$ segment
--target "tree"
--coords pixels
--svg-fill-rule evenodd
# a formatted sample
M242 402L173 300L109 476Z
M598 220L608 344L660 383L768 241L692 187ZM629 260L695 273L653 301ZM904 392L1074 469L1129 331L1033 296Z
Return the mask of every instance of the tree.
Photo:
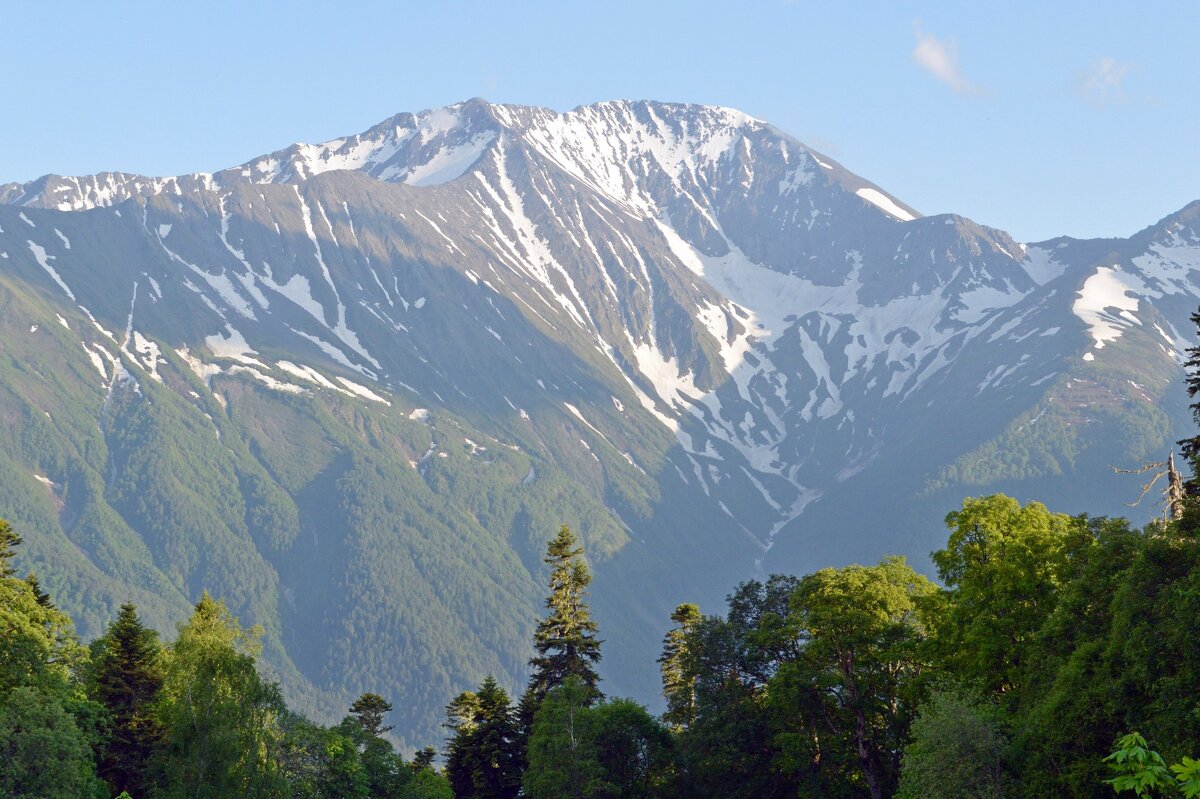
M661 795L672 779L674 766L671 736L664 726L633 700L619 698L600 704L586 711L593 716L592 728L596 759L600 767L602 785L597 795L617 799L641 799Z
M0 796L24 799L54 799L93 795L104 786L96 779L92 749L97 737L96 706L86 700L79 680L87 661L87 652L76 639L70 617L55 608L34 581L17 579L10 562L21 539L6 522L0 519Z
M1200 526L1200 508L1196 500L1200 495L1200 434L1179 441L1183 454L1190 461L1192 474L1184 483L1184 492L1188 499L1184 504L1183 520L1187 528L1194 531ZM1190 405L1194 421L1200 427L1200 399L1195 399L1200 392L1200 344L1187 349L1188 358L1184 365L1187 371L1186 386L1189 397L1194 400ZM1198 335L1200 335L1200 310L1189 317Z
M1003 799L1008 796L1009 780L1005 767L1008 741L1001 727L997 709L986 702L963 692L937 691L921 706L912 724L909 743L905 746L897 799Z
M13 577L16 572L12 562L15 555L15 550L23 541L20 535L15 532L6 520L0 518L0 579Z
M43 591L36 573L30 572L25 576L25 581L33 593L38 604L49 609L54 609L54 605L48 593Z
M894 793L899 771L899 754L920 695L924 666L920 648L926 634L921 602L936 593L936 587L899 558L890 558L873 567L851 566L840 569L823 569L802 579L792 597L792 609L786 627L801 645L798 657L782 665L769 686L772 703L784 711L790 708L802 711L793 723L783 726L779 744L784 760L812 759L814 742L824 737L823 747L837 746L851 754L871 798L878 799Z
M78 799L89 796L108 795L95 775L90 736L77 724L68 699L60 694L47 693L28 686L19 686L4 694L0 700L0 795L9 799Z
M392 710L392 705L380 696L372 693L364 693L351 705L350 713L338 729L353 741L366 779L366 790L369 795L378 799L389 799L402 796L406 786L414 780L411 770L405 768L402 758L396 754L391 743L381 736L393 727L382 724L384 715Z
M436 757L436 749L430 745L417 751L414 756L410 766L417 771L424 769L433 767L433 763Z
M535 716L527 750L528 763L523 780L524 794L532 799L587 799L598 794L601 786L603 774L595 744L595 718L589 711L592 695L586 684L577 675L570 675L563 684L552 689L542 701Z
M1117 748L1103 760L1115 776L1105 781L1118 793L1132 791L1139 797L1151 796L1160 789L1168 793L1177 793L1187 799L1200 796L1200 760L1183 755L1180 762L1167 767L1163 758L1155 751L1149 748L1147 741L1136 731L1119 738L1116 744Z
M688 647L689 634L702 617L698 606L690 603L679 604L671 616L671 621L677 625L664 636L663 650L658 660L662 682L662 690L667 706L662 719L677 728L686 727L695 717L696 707L694 658Z
M947 587L948 608L937 635L946 665L963 679L1001 695L1018 687L1036 634L1055 608L1058 590L1068 572L1070 551L1091 538L1085 519L1052 513L1035 501L1022 507L1016 500L999 494L978 499L965 499L961 510L949 513L945 521L951 532L946 548L931 554L940 577Z
M768 684L783 664L798 657L798 647L785 626L798 579L774 574L765 582L751 580L740 585L727 599L727 616L704 616L689 625L680 645L687 656L683 664L694 689L695 712L690 723L678 733L678 794L686 796L713 796L770 799L797 796L797 785L790 773L780 767L774 715Z
M414 778L405 789L404 799L455 799L455 795L446 777L431 768L424 768L417 771Z
M281 787L274 760L280 731L277 722L284 708L277 686L262 679L255 668L260 630L245 631L224 605L205 593L167 653L160 716L165 728L166 744L159 759L163 782L162 795L168 799L223 799L230 796L263 797L274 795Z
M618 699L589 706L589 693L580 679L571 675L565 683L550 692L536 714L528 751L529 763L523 779L524 795L537 799L640 799L662 795L674 776L671 738L666 728L637 703L627 699Z
M601 698L595 664L601 659L600 642L596 637L597 625L591 618L586 598L591 576L576 537L567 525L562 525L556 537L549 543L544 561L551 567L549 582L550 592L545 603L548 613L535 630L534 645L537 654L530 661L532 672L526 694L522 701L519 713L523 730L530 731L533 716L542 699L554 688L564 684L570 675L578 678L589 698L589 704Z
M350 712L351 716L359 722L370 736L378 737L389 731L394 727L383 725L383 716L392 710L392 705L380 696L373 693L364 693L351 705Z
M163 731L152 711L162 686L161 651L156 633L142 625L133 604L122 605L116 619L92 646L93 658L91 676L93 698L102 705L107 715L109 734L100 751L98 772L114 793L126 791L135 796L145 796L150 761L162 743Z
M283 733L278 755L278 765L282 778L287 784L291 799L366 799L370 798L368 777L361 761L355 741L337 729L326 729L290 712L281 718Z
M47 601L41 601L30 582L10 576L0 578L0 695L18 686L31 686L48 693L77 693L77 679L82 673L88 658L87 650L78 643L71 618ZM0 521L0 530L8 526ZM11 541L20 541L14 534Z
M449 743L447 755L446 775L457 799L506 799L517 796L521 783L521 755L518 731L508 695L492 677L488 676L477 691L460 694L447 708L448 726L454 733Z

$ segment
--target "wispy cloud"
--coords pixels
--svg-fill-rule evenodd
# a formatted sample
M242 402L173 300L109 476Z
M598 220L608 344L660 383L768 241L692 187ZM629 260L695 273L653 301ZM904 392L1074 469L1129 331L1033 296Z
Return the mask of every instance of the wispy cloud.
M952 39L940 39L933 34L924 31L919 20L913 22L916 43L912 53L912 58L918 65L957 93L965 95L981 94L982 89L965 75L958 63L958 44Z
M1134 68L1133 64L1121 62L1106 55L1087 68L1076 72L1075 92L1095 108L1103 108L1126 102L1129 98L1124 84L1127 77Z

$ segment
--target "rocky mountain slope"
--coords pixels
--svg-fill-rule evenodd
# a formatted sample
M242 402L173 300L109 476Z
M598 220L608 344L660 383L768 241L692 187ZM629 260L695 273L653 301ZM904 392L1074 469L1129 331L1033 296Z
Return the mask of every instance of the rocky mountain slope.
M541 549L562 520L581 530L597 572L593 602L606 639L608 691L654 699L653 659L671 607L690 598L712 606L740 578L902 553L920 562L944 538L939 519L965 495L1002 489L1073 511L1121 513L1138 488L1106 467L1162 455L1189 427L1179 365L1200 291L1200 203L1125 240L1020 242L954 214L929 217L768 124L727 108L619 101L564 112L473 102L391 118L361 134L318 145L297 145L222 172L161 179L114 173L0 185L0 511L28 534L27 556L91 635L130 597L162 627L207 588L264 628L268 657L292 696L315 714L333 714L364 689L389 694L412 722L402 732L410 745L434 740L443 703L490 672L519 686L542 590Z

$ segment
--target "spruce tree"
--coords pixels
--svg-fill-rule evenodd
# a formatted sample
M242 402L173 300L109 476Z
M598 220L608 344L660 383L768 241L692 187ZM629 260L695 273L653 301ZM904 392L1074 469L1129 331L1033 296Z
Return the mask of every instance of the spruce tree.
M601 659L600 640L596 637L597 625L591 618L586 595L591 576L576 537L567 525L563 525L554 539L549 543L544 561L551 567L549 583L550 591L545 604L548 614L538 625L534 638L536 656L531 659L532 674L521 708L522 724L528 731L537 706L549 691L563 684L569 676L577 677L585 689L590 703L602 698L595 664Z
M108 784L114 794L125 790L133 796L144 796L148 765L162 741L162 730L151 711L162 687L161 654L156 633L142 624L133 605L127 603L121 606L118 616L95 645L92 681L94 697L106 710L110 729L109 737L99 753L98 773Z

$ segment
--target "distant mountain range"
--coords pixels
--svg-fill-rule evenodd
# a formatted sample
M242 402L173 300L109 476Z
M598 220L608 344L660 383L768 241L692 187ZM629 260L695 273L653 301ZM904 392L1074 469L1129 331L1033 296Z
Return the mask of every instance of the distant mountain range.
M356 136L284 149L222 172L162 178L116 173L0 185L0 513L26 534L25 558L91 636L129 599L164 630L207 588L265 631L266 655L294 702L321 717L338 715L352 696L370 689L394 699L407 745L437 741L443 705L490 673L519 687L544 589L540 555L561 521L580 531L597 573L592 602L604 636L606 690L655 701L654 658L674 604L695 599L711 610L740 579L904 553L921 565L946 536L940 518L964 497L1001 490L1069 512L1126 513L1139 485L1107 467L1160 458L1190 429L1180 363L1200 295L1200 202L1128 238L1025 243L956 215L928 216L768 124L724 107L617 101L562 112L473 101L418 114L400 114Z

